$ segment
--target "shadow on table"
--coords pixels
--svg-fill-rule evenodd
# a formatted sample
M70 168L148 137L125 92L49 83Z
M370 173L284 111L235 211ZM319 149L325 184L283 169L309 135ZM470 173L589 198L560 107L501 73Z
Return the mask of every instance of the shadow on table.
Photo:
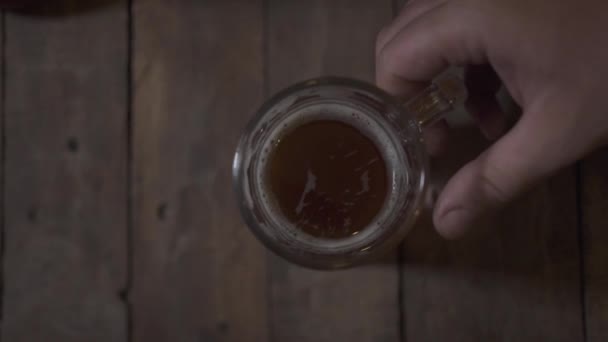
M431 213L428 209L402 244L400 252L404 282L437 279L485 284L492 281L516 282L522 288L535 289L556 288L563 289L570 288L574 292L579 285L581 254L579 249L576 195L576 180L574 168L567 168L512 203L493 218L476 226L463 239L448 241L439 236L432 223ZM442 184L462 166L474 158L489 145L473 126L453 130L450 146L445 156L434 162L432 176L434 182ZM393 254L378 263L385 265L394 264L396 259Z
M446 149L445 154L433 160L431 164L431 172L430 191L438 192L445 184L449 178L459 170L463 165L472 160L482 152L490 143L481 135L476 127L469 126L456 127L451 129L448 143L449 147ZM402 245L403 253L407 254L411 252L408 246L412 244L416 253L429 250L430 247L436 248L446 243L435 231L432 222L432 208L426 208L424 212ZM379 264L393 264L396 259L394 255L388 255L376 262ZM423 261L419 258L416 258L418 262Z
M95 10L112 5L127 5L127 0L0 0L0 4L2 8L12 13L29 16L51 17L76 15Z

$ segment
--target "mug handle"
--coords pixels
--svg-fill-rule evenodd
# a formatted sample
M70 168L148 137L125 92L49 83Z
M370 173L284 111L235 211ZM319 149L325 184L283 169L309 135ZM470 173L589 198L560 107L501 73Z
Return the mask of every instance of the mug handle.
M457 76L447 73L434 80L430 86L405 103L406 109L415 116L421 128L429 126L441 119L445 114L451 111L456 107L462 105L466 101L467 95L467 91L463 81Z

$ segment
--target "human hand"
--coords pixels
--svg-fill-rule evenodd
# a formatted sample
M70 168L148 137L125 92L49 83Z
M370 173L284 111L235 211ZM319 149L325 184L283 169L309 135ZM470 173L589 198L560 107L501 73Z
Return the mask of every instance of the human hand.
M537 182L608 142L608 96L604 94L608 77L608 22L604 17L608 10L608 2L600 0L491 0L410 0L396 20L379 34L377 42L377 84L395 96L406 97L451 65L469 67L470 102L468 109L486 137L495 141L493 145L455 174L440 194L434 211L433 220L439 233L448 238L459 237L480 217L499 208ZM492 78L500 79L516 102L522 107L524 113L512 129L505 133L505 118L494 96L498 84ZM445 139L447 123L441 122L425 131L425 135L430 152L435 153Z

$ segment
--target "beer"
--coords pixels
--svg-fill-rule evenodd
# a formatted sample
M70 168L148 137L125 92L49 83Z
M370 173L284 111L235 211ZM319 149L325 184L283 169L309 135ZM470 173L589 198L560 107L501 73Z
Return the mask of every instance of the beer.
M318 118L302 123L293 123L277 136L270 147L265 175L265 183L272 203L284 218L297 229L318 238L338 239L356 235L370 225L383 207L389 192L389 182L385 160L377 145L369 135L353 123L359 121L357 113L351 113L350 120L345 120L344 115L332 115L331 108L321 110L311 116Z

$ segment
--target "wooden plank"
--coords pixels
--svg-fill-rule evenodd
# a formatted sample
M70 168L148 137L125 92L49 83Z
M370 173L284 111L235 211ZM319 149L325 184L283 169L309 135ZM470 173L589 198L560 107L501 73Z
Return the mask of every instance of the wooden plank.
M273 256L270 260L271 273L272 313L273 337L275 341L399 341L398 267L394 256L384 264L337 272L324 272L305 270L287 263ZM318 0L305 2L296 0L271 0L269 4L268 43L269 86L271 92L303 79L330 74L373 80L375 37L380 28L388 22L392 15L392 1L338 0Z
M63 16L22 16L8 13L6 23L6 105L5 110L6 134L4 295L2 341L126 341L127 320L125 305L120 296L126 285L127 121L127 19L126 2L122 1L113 6L81 14L75 2L62 8Z
M571 168L562 172L513 204L494 220L475 228L476 232L461 241L448 242L443 240L434 232L429 212L404 243L403 290L403 328L406 341L428 340L471 341L583 341L584 337L580 296L580 252L577 233L578 228L575 169ZM487 143L468 125L462 112L455 115L459 125L453 133L449 155L436 159L433 172L436 183L442 184L463 164L477 155ZM397 0L399 6L403 6L407 0ZM506 107L512 107L507 100Z
M245 124L262 99L263 79L263 55L262 51L263 23L262 1L190 1L136 0L134 4L134 195L134 221L133 338L137 341L267 341L267 312L265 251L243 224L237 209L231 181L231 163L236 143Z
M6 91L5 93L6 57L5 44L6 38L5 31L6 15L4 10L0 10L0 197L0 216L2 221L0 223L0 308L4 308L5 281L4 280L5 276L4 255L5 246L4 239L6 223L5 215L5 195L6 189L5 180L6 182L5 161L6 152L5 145L5 137L6 105L5 101ZM1 325L3 320L3 311L0 309L0 342L2 331Z
M588 341L593 342L606 341L608 337L608 234L608 149L604 148L585 160L582 164L581 173L582 195L582 209L584 261L585 304Z
M403 278L404 332L406 341L553 341L583 341L580 294L580 258L577 237L576 181L574 167L563 171L514 203L495 219L478 227L466 239L448 242L437 236L428 217L406 238L403 251L405 262L402 270ZM484 144L475 129L455 129L449 154L436 162L433 177L440 181L447 178L456 168L477 154Z

